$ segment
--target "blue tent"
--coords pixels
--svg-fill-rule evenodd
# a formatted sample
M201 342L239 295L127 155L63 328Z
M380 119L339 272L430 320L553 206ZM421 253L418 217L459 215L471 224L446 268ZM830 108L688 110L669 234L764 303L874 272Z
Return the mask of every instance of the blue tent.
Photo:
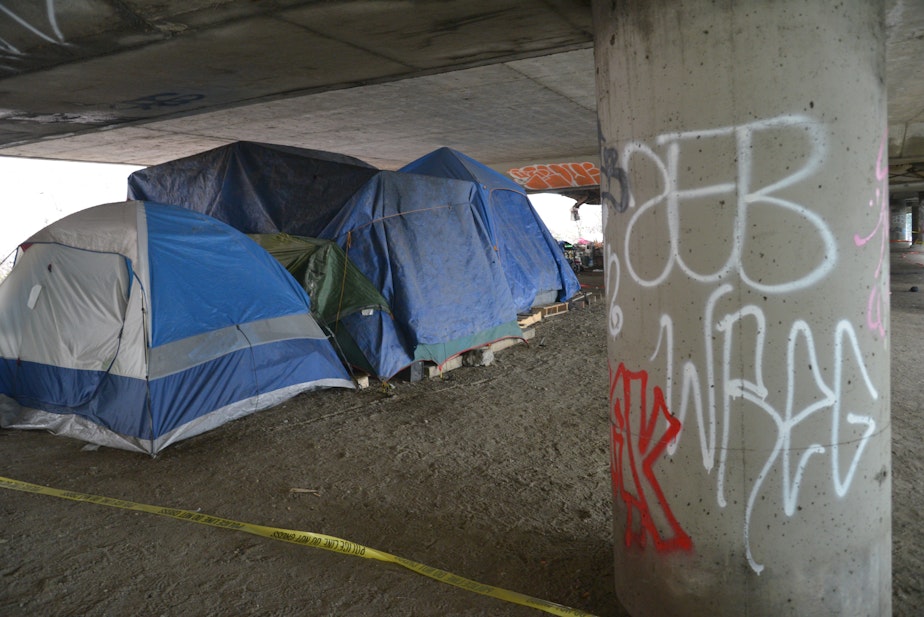
M506 337L522 337L510 291L475 201L477 189L472 182L385 171L378 173L352 197L320 235L339 243L349 258L383 294L394 316L377 310L373 315L352 314L341 320L361 350L371 360L377 375L385 380L417 360L428 360L440 365L455 355Z
M378 170L358 159L335 153L254 142L237 142L225 146L137 171L128 177L128 198L177 205L210 215L247 234L287 233L291 235L315 237L343 205Z
M454 178L472 181L477 184L477 203L488 231L491 242L496 247L516 308L520 312L528 311L530 307L569 299L581 288L578 280L552 235L536 212L522 188L510 179L458 151L446 147L438 149L403 167L400 171L447 178Z
M308 295L278 262L249 238L215 219L181 208L137 201L104 205L78 212L45 228L22 245L14 268L0 286L0 426L41 429L99 444L153 453L177 441L207 431L230 420L272 406L303 391L325 387L354 387L329 341L311 315Z

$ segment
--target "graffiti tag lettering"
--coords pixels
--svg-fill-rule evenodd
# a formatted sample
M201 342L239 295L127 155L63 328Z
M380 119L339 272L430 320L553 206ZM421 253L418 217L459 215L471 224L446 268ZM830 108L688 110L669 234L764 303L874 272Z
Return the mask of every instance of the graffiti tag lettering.
M716 482L717 504L726 507L725 487L733 402L740 399L764 412L776 429L774 445L751 489L745 514L745 546L749 563L756 573L764 570L752 554L750 543L750 521L765 480L779 462L781 466L783 511L789 517L795 514L803 474L811 456L826 453L825 443L829 443L835 493L840 497L846 495L876 424L871 416L844 410L844 392L850 382L852 391L864 386L869 407L880 397L865 366L857 337L849 321L841 320L835 328L830 362L822 362L812 329L805 320L796 320L789 329L785 362L786 390L782 399L774 400L765 384L764 367L768 326L764 311L756 305L746 305L735 311L718 316L716 307L721 298L731 293L733 286L721 285L711 296L704 310L705 380L701 380L697 364L687 359L680 368L681 392L676 416L682 427L687 426L686 415L693 410L704 468L709 472L717 465ZM672 319L666 314L661 316L661 333L652 360L664 353L666 372L665 399L672 402L675 376L675 345ZM792 437L800 425L822 413L829 415L830 433L818 435L805 449L792 472ZM844 421L863 432L851 440L852 453L844 470L839 443ZM815 394L799 404L796 400L796 383L805 379L811 380ZM753 357L736 363L735 349L752 349ZM748 366L753 373L748 377L733 375L733 369L740 364ZM672 455L677 449L681 435L679 431L666 450ZM827 382L822 375L823 366L833 366L833 377ZM741 341L742 333L752 333L753 340ZM748 413L745 405L739 411L742 417ZM846 366L854 366L853 372L846 373Z
M617 149L609 145L598 120L598 138L601 145L601 170L603 174L601 185L601 201L608 207L604 210L611 208L620 214L624 212L629 208L630 191L628 173L619 165L619 154ZM613 182L619 185L619 194L618 199L613 193Z
M124 110L136 110L149 111L155 108L183 106L202 99L206 96L202 94L187 93L185 94L174 92L163 92L121 102L113 105L113 109Z
M576 163L536 164L508 170L508 174L519 184L530 190L548 190L595 186L600 184L600 170L592 163L588 162Z
M51 32L47 33L43 29L45 25L40 26L30 22L3 4L0 4L0 19L5 18L11 20L28 33L46 42L56 45L67 45L65 38L57 22L55 7L55 0L45 0L44 12ZM27 55L10 41L0 38L0 61L7 62L14 62ZM0 70L17 70L14 66L0 63Z
M693 542L675 518L654 473L654 466L668 445L680 431L680 421L671 414L667 407L661 388L655 386L649 399L647 372L630 372L621 362L616 372L612 374L610 391L612 458L611 470L614 494L627 505L627 519L625 537L626 547L635 544L645 547L649 538L658 552L690 549ZM660 511L660 518L666 521L669 533L663 535L652 514L653 499Z
M628 174L639 156L655 164L662 178L663 190L637 208L627 224L625 239L626 270L636 283L645 287L654 287L664 282L676 266L690 278L703 283L717 282L734 273L740 276L744 283L760 291L778 293L805 288L817 283L833 269L837 256L837 244L826 223L807 207L780 196L782 191L808 178L822 166L825 149L825 134L821 125L801 116L784 116L770 120L758 121L739 127L661 135L656 142L667 149L666 162L648 145L633 141L624 149L623 160ZM757 207L772 207L792 212L803 218L814 231L823 248L823 260L809 269L798 278L780 283L765 283L750 276L742 261L747 239L750 210ZM723 196L733 194L736 200L733 232L730 239L730 251L723 265L713 272L697 272L684 260L682 248L680 214L686 201L699 198ZM752 153L757 133L792 129L805 130L813 147L804 166L787 176L763 186L752 187ZM737 163L737 181L692 188L679 187L679 155L682 144L700 138L733 138ZM666 260L660 274L648 280L639 274L628 251L636 225L643 215L662 204L666 209L669 244ZM629 207L635 207L634 198L629 195Z
M882 138L876 164L876 174L877 186L874 198L869 201L869 208L879 207L879 213L877 222L872 231L865 238L855 233L854 242L857 247L865 247L878 233L880 237L880 248L878 264L874 273L874 279L868 299L867 306L867 326L881 337L885 337L885 327L883 323L885 297L883 297L881 282L886 255L888 250L889 234L888 177L888 167L884 160L885 152L886 136Z
M849 318L815 324L799 315L782 320L765 305L744 301L745 293L757 291L768 304L820 283L831 273L839 260L836 238L824 218L794 199L793 187L808 180L822 168L828 151L825 126L807 116L783 116L732 127L661 135L650 145L636 141L625 145L619 158L614 150L608 159L613 166L620 159L626 169L611 177L621 183L639 165L654 173L653 194L637 205L636 196L624 193L626 207L605 210L606 219L625 211L623 242L606 247L609 334L616 339L627 332L623 304L641 302L638 294L649 288L655 293L678 280L704 286L700 333L675 333L673 315L662 311L657 322L658 334L649 360L663 367L663 391L655 386L654 403L639 425L649 431L656 416L668 426L653 447L647 437L636 445L639 458L628 458L627 411L631 398L625 382L647 383L649 371L629 372L621 365L611 384L614 486L641 529L655 539L644 514L649 502L643 499L635 461L653 462L659 455L675 456L685 432L696 431L703 468L715 477L717 506L727 508L726 487L730 451L747 451L747 442L731 448L732 425L765 421L771 429L771 448L753 450L748 457L760 457L760 470L749 482L742 535L748 564L758 574L765 568L753 551L752 523L757 509L780 508L787 517L796 516L805 474L815 462L830 463L832 491L839 498L847 496L878 423L869 413L881 398L868 370L855 327ZM761 240L758 234L749 234L755 207L797 217L802 230L814 234L820 257L780 268L768 276L767 264L777 262L766 256L752 273L743 256L783 250L781 244L748 245ZM689 261L690 249L682 246L681 214L688 205L717 204L723 199L732 203L715 214L731 214L729 236L716 238L716 246L728 248L712 266L697 266ZM681 185L680 151L699 140L727 141L736 166L733 180L697 186ZM752 153L759 137L786 141L786 131L802 134L806 148L795 169L758 185ZM867 325L883 336L884 306L879 283L888 242L886 187L881 183L872 205L881 208L877 226L866 236L853 237L858 248L880 235L880 261L875 273L877 284L868 301ZM644 255L662 260L643 265L629 247L641 245L641 218L646 217L644 232L667 240L665 249ZM652 467L640 466L662 508L660 485L646 474ZM769 486L780 486L779 501L764 501ZM883 146L877 164L877 181L884 182ZM623 271L632 287L632 297L625 298ZM627 536L627 542L641 542L640 531ZM660 519L674 521L668 509Z

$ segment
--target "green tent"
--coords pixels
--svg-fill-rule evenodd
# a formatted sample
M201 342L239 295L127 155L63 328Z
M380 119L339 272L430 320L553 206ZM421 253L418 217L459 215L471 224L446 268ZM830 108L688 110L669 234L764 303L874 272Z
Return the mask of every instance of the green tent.
M281 263L307 292L311 300L311 312L318 322L334 335L347 362L369 373L374 374L371 366L347 331L339 322L346 316L357 313L369 314L373 311L379 310L391 314L387 301L369 280L348 258L343 249L332 241L285 234L250 234L251 238Z

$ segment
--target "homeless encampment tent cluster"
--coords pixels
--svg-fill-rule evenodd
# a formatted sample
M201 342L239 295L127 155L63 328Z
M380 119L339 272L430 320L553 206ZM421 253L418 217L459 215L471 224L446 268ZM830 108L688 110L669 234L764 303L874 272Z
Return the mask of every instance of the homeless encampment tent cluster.
M381 171L357 159L333 153L251 142L240 142L138 171L129 176L128 201L84 210L52 224L20 245L15 267L0 287L0 426L42 429L94 443L155 454L166 446L315 388L354 387L350 372L362 371L385 382L418 361L442 364L461 353L510 337L523 337L516 315L536 306L569 299L580 287L571 268L520 186L472 158L444 147L396 171Z

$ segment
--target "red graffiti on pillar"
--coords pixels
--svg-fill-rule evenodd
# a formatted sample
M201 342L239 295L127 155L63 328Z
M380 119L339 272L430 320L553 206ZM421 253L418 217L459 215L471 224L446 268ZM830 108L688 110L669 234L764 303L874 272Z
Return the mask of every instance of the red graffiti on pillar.
M611 406L612 465L611 470L614 494L626 504L627 516L625 546L638 545L645 548L649 537L658 553L692 549L692 540L676 520L657 480L653 467L668 445L681 430L681 422L668 411L662 389L656 385L653 389L653 400L649 409L648 376L647 371L631 372L621 362L614 376L611 370L610 402ZM659 508L662 527L669 527L669 533L663 536L652 514L652 505ZM639 401L633 401L633 389L639 397ZM657 503L649 503L652 494ZM631 487L626 485L631 475ZM666 424L659 422L662 417ZM637 426L637 434L632 431Z

